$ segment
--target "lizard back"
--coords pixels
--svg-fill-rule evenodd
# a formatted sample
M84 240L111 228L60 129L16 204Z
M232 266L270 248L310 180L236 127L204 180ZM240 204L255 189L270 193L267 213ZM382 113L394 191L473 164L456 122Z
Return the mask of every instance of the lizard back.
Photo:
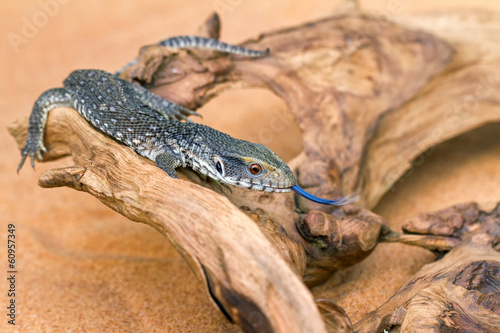
M167 151L174 154L176 145L188 145L186 132L187 128L183 128L182 123L176 120L167 119L150 108L138 99L134 90L130 87L131 83L118 78L110 73L99 70L78 70L71 73L64 82L64 87L73 97L73 107L88 121L99 130L132 148L140 154L153 160L158 153Z

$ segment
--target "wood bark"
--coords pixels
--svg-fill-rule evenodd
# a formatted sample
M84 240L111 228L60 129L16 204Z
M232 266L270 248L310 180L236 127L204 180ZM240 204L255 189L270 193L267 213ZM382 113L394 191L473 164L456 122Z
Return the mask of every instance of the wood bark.
M299 276L285 260L279 251L259 229L255 223L220 194L184 180L172 179L150 161L137 155L130 149L97 132L74 110L67 108L55 108L49 115L45 140L48 153L43 156L46 161L72 153L75 166L47 171L40 176L39 185L46 188L65 186L89 193L114 210L134 221L148 224L164 235L186 260L199 279L206 285L208 294L225 315L247 331L266 332L326 332L325 327L311 294L301 281ZM22 118L8 128L22 146L26 142L27 118Z
M441 262L459 261L452 270L437 264L447 274L434 286L429 286L440 270L425 268L386 304L353 327L361 333L391 326L401 330L419 322L419 297L432 298L435 311L427 317L430 323L449 299L466 308L464 313L458 313L460 320L428 327L462 327L470 330L467 313L480 313L483 318L497 318L482 308L495 309L496 297L482 291L487 301L479 309L478 295L454 280L460 269L471 269L483 258L488 268L479 273L483 278L492 266L495 276L498 265L498 243L487 241L465 237L472 231L464 228L461 235L435 232L435 221L409 224L407 232L433 231L427 235L399 234L389 230L384 219L369 210L411 165L412 161L438 143L482 125L500 119L499 96L500 49L495 44L490 25L480 26L485 32L487 49L465 50L464 45L472 42L446 31L433 34L358 13L349 13L292 28L264 34L242 45L254 49L271 48L271 56L255 59L203 51L169 50L156 46L142 47L137 65L123 73L124 78L138 82L163 97L194 110L227 89L254 87L269 89L284 100L303 133L303 152L290 163L301 186L318 196L333 197L358 192L361 198L359 204L340 207L321 206L290 194L269 194L234 188L220 194L186 180L174 180L129 149L95 131L71 109L55 109L50 113L45 140L48 149L44 161L72 154L75 166L44 172L39 182L42 187L66 186L92 194L111 208L133 220L150 225L166 236L186 259L214 302L226 316L247 331L298 332L352 331L352 326L343 311L327 300L317 300L317 306L301 279L309 286L320 283L337 270L354 265L368 256L380 242L396 241L424 247L442 254L451 250ZM21 146L25 142L27 118L10 125L10 131ZM214 15L201 29L203 35L219 37L219 19ZM213 186L184 169L186 177L205 187ZM410 21L408 25L418 26L418 22ZM409 300L413 306L400 305ZM468 297L465 305L459 297ZM479 324L490 325L481 318Z
M400 240L411 236L412 245L420 245L420 241L427 249L432 242L435 251L452 250L440 260L424 267L399 289L396 294L380 307L363 318L354 327L357 332L379 332L383 330L394 332L418 332L423 331L446 332L500 332L500 204L493 207L481 206L476 203L467 203L448 208L432 213L425 213L408 220L403 229L409 232L425 235L418 239L419 235L402 235Z

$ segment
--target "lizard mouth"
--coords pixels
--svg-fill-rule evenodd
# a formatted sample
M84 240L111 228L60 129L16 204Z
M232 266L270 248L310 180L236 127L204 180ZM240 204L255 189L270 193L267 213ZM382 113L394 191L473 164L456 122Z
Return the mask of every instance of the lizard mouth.
M258 191L278 193L284 193L293 191L307 199L312 201L318 203L326 205L334 205L338 206L353 203L359 200L359 195L353 194L340 198L336 199L328 199L317 197L301 188L295 184L283 184L282 183L283 187L275 187L264 185L260 183L253 183L249 181L239 180L222 180L220 181L233 185L244 188Z
M229 185L240 187L257 191L280 193L292 192L292 184L285 184L281 187L278 185L274 186L266 185L259 183L253 183L249 181L241 180L237 180L225 177L221 177L221 175L216 174L212 172L208 172L205 176L207 176L213 179L218 182Z
M289 187L276 187L268 186L261 184L242 181L238 181L233 184L234 185L241 187L258 191L270 192L281 193L291 192L291 188Z

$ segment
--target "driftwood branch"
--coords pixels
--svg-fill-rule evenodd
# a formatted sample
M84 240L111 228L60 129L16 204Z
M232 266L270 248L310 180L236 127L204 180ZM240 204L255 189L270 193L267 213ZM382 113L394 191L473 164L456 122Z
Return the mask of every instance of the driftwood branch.
M465 204L460 204L432 213L423 213L410 219L402 226L404 234L396 233L389 229L385 228L379 240L381 242L396 242L425 248L438 253L442 253L450 250L464 242L468 242L471 237L482 237L485 244L491 244L495 250L500 250L500 228L499 224L500 218L496 204L492 208L485 204L479 205L476 203L467 203ZM476 244L480 240L475 240Z
M296 165L300 183L320 193L332 193L360 191L363 204L371 208L392 184L371 177L369 158L373 149L368 144L378 135L380 123L419 93L453 61L453 50L447 43L429 34L411 30L376 18L355 14L331 18L297 27L261 35L257 40L246 42L244 46L256 49L271 48L270 56L259 59L240 59L231 61L226 57L193 59L193 54L181 51L166 58L155 46L141 52L142 61L125 73L124 77L146 83L155 93L190 107L198 107L227 89L247 87L260 87L269 89L283 99L303 132L304 158ZM414 130L410 125L402 127L395 121L387 126L397 127L401 136L413 153L419 154L428 148L414 145L420 142L419 138L407 137ZM387 164L377 165L376 170L382 170L389 174L406 170L398 165L397 171L390 164L394 158L386 159ZM373 30L366 28L384 24L384 29ZM408 164L415 156L403 160ZM381 134L394 133L385 129ZM420 113L432 111L419 109ZM391 142L390 147L400 147ZM170 73L177 73L174 79ZM311 208L318 206L306 205Z
M423 268L399 289L394 296L376 310L366 316L354 326L357 332L401 331L405 332L414 329L442 332L453 331L482 332L500 332L500 204L492 208L482 207L473 203L454 206L437 212L422 214L408 221L404 229L413 232L452 239L461 242L447 244L455 246L442 259ZM417 241L418 235L402 235L403 240L407 236L412 237L413 246L421 242L427 246L430 238L424 237ZM441 242L434 242L434 249L444 250Z
M318 196L335 197L358 191L362 199L359 204L367 208L373 207L384 193L410 168L414 159L438 143L492 121L500 120L499 103L500 49L484 57L478 46L476 53L464 49L457 36L441 39L429 33L410 29L375 17L352 13L262 35L242 45L256 49L271 48L270 56L258 59L216 55L192 51L169 52L167 56L154 46L142 49L137 66L124 73L124 78L141 82L156 93L191 108L196 108L226 90L247 87L262 87L270 90L283 99L303 133L303 153L290 162L298 177L299 183ZM355 264L368 256L375 247L384 220L363 209L344 207L338 210L288 196L275 197L264 194L238 190L226 194L235 205L258 216L255 220L272 221L285 236L302 245L306 252L305 282L309 285L318 284L337 270ZM488 37L480 42L495 44L492 33L484 33ZM492 28L485 25L484 30L488 32Z
M380 332L384 330L406 332L416 329L440 332L453 331L480 332L500 332L500 290L498 282L500 278L500 258L499 253L488 247L471 244L462 244L454 249L441 260L425 267L408 281L392 298L378 309L366 316L355 325L356 332Z
M137 155L130 149L95 131L75 110L64 108L53 109L49 115L45 140L49 152L43 157L48 161L72 153L75 166L47 171L40 176L39 185L43 187L54 187L65 186L89 193L114 210L134 221L148 224L167 237L185 259L197 276L207 287L209 295L230 319L249 331L270 332L325 332L325 326L311 295L292 268L274 246L259 229L254 222L221 195L189 182L170 178L149 161ZM25 143L27 129L27 119L23 118L8 128L21 146Z

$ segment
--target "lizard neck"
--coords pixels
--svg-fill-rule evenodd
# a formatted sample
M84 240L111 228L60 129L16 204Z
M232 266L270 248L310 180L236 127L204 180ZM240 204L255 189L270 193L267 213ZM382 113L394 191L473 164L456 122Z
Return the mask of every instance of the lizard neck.
M213 148L218 145L213 145L215 137L209 134L214 130L208 131L206 126L193 123L179 123L179 125L185 127L190 134L187 140L182 140L179 145L181 165L192 169L196 172L204 176L208 176L212 178L218 178L214 171L213 158L216 153Z

